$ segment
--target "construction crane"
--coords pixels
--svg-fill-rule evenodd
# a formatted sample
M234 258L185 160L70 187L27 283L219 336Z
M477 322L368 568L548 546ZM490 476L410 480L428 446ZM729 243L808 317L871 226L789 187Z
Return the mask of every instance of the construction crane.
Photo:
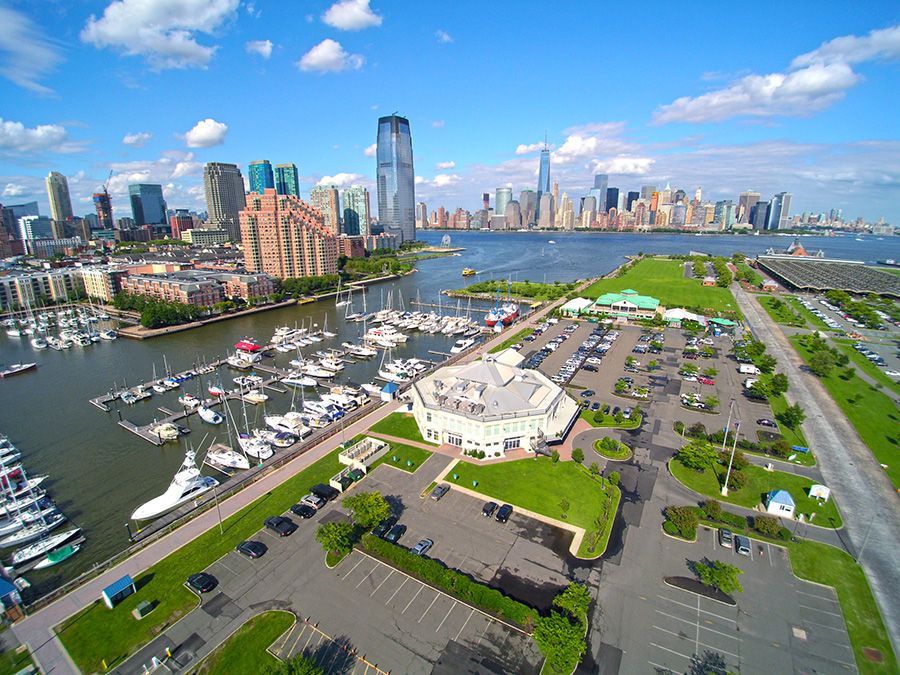
M103 188L103 192L108 196L109 192L108 191L108 185L113 175L114 171L111 169L108 176L106 181L102 186Z

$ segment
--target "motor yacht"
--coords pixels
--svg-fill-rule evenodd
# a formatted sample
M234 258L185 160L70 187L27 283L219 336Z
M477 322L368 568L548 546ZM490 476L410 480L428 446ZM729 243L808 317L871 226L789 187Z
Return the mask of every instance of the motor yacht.
M269 400L269 396L261 391L260 389L252 389L243 394L242 395L243 400L254 405L264 403Z
M252 433L255 437L264 441L277 448L287 448L297 442L297 438L292 434L287 432L262 429L254 429Z
M326 417L333 421L335 421L343 417L345 413L343 409L333 403L322 400L323 401L305 401L303 404L303 409L313 415Z
M131 516L131 520L142 521L154 519L198 497L219 484L215 478L202 475L197 467L195 454L194 450L188 450L185 455L185 459L165 492L161 495L143 504L134 511Z
M99 333L99 337L104 340L111 341L117 339L117 333L113 330L104 330Z
M216 446L210 448L206 454L205 461L213 466L231 469L238 469L245 470L250 468L250 462L246 455L224 446Z
M456 341L450 351L451 354L457 354L462 352L466 350L474 344L476 340L468 338L464 338Z
M177 425L170 423L163 423L150 429L151 433L157 436L160 440L164 442L177 440L180 434L180 430Z
M282 383L289 386L302 387L316 387L317 383L316 380L309 376L305 376L301 373L292 373L282 379Z
M186 408L191 409L197 408L202 403L199 398L189 393L186 393L178 398L179 403Z
M36 368L37 364L35 363L15 363L0 372L0 378L4 378L11 377Z
M290 411L282 415L265 416L264 420L266 425L272 430L276 432L285 432L302 439L311 433L310 428L306 426L306 418L299 413L294 411Z
M262 377L255 375L250 375L246 376L241 376L233 378L233 382L242 388L251 388L258 387L264 381Z
M247 434L241 433L238 439L240 445L243 451L249 456L261 460L265 460L270 458L274 455L274 451L266 441L257 437L248 436Z

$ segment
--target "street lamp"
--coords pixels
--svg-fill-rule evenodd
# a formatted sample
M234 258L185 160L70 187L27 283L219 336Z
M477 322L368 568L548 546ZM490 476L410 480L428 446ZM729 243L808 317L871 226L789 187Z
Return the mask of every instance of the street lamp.
M728 468L726 474L725 481L721 492L722 496L728 496L728 482L732 468L733 460L736 448L738 429L739 431L740 420L735 422L733 434L734 434L733 446L731 452ZM727 439L727 428L726 430L726 441ZM723 450L724 448L724 441L723 443Z

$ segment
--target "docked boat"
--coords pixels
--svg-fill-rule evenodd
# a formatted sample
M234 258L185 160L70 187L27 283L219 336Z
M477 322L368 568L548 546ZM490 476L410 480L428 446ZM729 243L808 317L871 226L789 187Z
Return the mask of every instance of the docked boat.
M380 396L382 387L374 383L362 383L361 388L370 394Z
M205 461L213 466L231 469L238 469L245 470L250 468L250 462L246 455L242 454L224 446L217 446L210 448L206 455Z
M300 369L302 373L310 377L318 379L329 379L334 377L335 372L326 369L319 365L308 363L301 365Z
M233 382L242 388L252 388L261 385L263 381L262 377L254 375L247 376L241 376L233 378Z
M495 307L489 311L485 318L485 324L490 327L493 327L499 323L505 326L510 325L519 316L519 308L518 304L512 302L508 302Z
M24 547L15 551L12 557L12 565L21 565L41 556L59 547L80 533L80 528L75 528L51 536Z
M167 389L162 383L158 382L152 385L152 389L157 393L164 393L168 390Z
M150 429L150 430L154 435L158 436L161 441L172 441L177 440L180 434L180 430L178 426L172 423L164 423Z
M450 354L457 354L462 352L466 350L475 344L475 340L470 338L458 339L450 350Z
M287 448L297 442L297 437L287 432L280 432L271 430L253 429L253 435L275 447L280 448Z
M117 335L115 331L111 330L104 330L99 333L99 337L104 340L111 341L117 339Z
M44 569L64 562L78 553L80 549L80 545L77 544L73 545L66 545L60 548L51 551L40 561L34 565L33 569Z
M47 348L48 344L47 340L41 337L35 337L30 340L32 347L36 350L42 350Z
M186 393L178 398L179 403L186 408L193 409L201 405L200 399L196 397L189 393Z
M310 429L306 424L305 417L296 411L291 411L281 415L266 416L264 420L267 427L276 432L285 432L302 439L311 433Z
M187 450L184 460L165 493L143 504L132 513L131 518L136 521L144 521L154 519L169 512L190 501L195 499L219 484L217 480L211 477L202 475L196 465L194 450Z
M197 411L200 418L207 423L215 425L221 424L224 420L223 416L219 413L206 406L201 405Z
M61 513L55 510L55 512L12 533L0 540L0 547L7 548L20 546L36 540L42 537L65 522L67 518Z
M311 377L302 375L302 373L292 373L280 380L288 386L303 387L317 387L317 381Z
M208 392L211 396L216 397L222 397L228 394L226 390L220 386L214 385L210 385L208 388Z
M35 369L37 364L35 363L16 363L1 371L0 372L0 378L5 378L10 377Z
M266 441L257 437L253 437L246 434L241 433L238 439L240 446L245 453L250 456L261 460L265 460L270 458L274 455L274 451Z
M322 400L323 401L304 401L303 406L304 410L310 414L316 416L322 416L326 417L332 421L335 421L343 417L345 413L343 409L333 403Z
M252 389L242 395L243 400L254 405L257 404L264 403L269 400L269 396L258 389Z
M325 357L320 360L321 367L328 371L337 372L344 370L345 366L340 360L332 357Z

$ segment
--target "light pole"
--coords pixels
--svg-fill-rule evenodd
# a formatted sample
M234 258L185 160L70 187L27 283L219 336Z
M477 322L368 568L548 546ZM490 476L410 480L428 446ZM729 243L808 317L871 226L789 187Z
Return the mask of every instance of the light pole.
M722 496L728 496L728 482L732 468L733 460L736 448L738 429L739 431L740 420L735 421L733 446L731 452L728 468L726 474L725 481L721 492ZM727 428L726 430L726 440L727 438ZM723 444L723 450L724 448L724 442Z

